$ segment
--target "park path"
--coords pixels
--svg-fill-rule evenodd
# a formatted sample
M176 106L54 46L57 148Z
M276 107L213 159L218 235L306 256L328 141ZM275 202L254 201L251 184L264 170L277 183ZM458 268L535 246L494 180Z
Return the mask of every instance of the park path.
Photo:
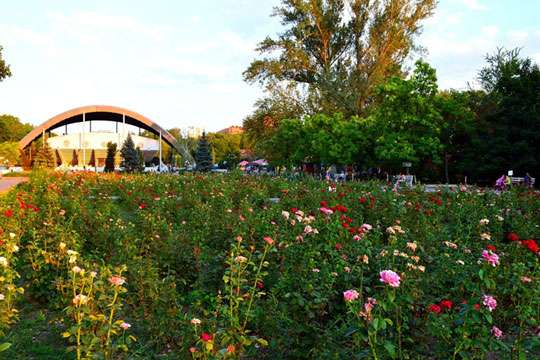
M28 181L28 177L0 177L0 195L7 192L13 187L20 183Z

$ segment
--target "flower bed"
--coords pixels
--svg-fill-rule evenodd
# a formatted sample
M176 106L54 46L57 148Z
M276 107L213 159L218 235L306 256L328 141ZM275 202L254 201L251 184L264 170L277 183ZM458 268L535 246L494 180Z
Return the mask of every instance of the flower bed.
M419 191L396 193L378 183L327 184L323 182L247 177L239 175L130 176L79 174L71 175L39 174L0 200L0 316L3 334L16 322L18 302L36 299L61 319L66 345L76 357L133 358L143 350L172 358L336 359L347 358L465 358L483 358L487 352L498 358L534 358L540 351L540 279L539 252L540 195L520 189L498 195L493 192L466 191L430 194Z

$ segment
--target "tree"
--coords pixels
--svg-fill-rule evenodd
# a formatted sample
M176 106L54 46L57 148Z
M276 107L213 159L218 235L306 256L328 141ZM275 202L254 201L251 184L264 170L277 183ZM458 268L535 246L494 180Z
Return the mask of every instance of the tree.
M2 142L0 145L0 165L14 165L19 163L20 159L18 144L17 142Z
M268 86L274 83L285 81L293 85L307 86L307 91L315 100L317 112L333 113L340 110L347 115L362 114L371 102L375 88L391 76L401 75L403 64L411 52L418 49L414 42L415 38L421 31L420 21L431 15L436 5L436 0L282 0L282 5L275 8L273 16L279 16L286 29L275 39L268 37L260 43L257 49L260 54L269 56L253 61L244 73L245 80L252 83L257 81Z
M95 151L93 148L91 154L90 159L88 165L92 167L96 167L96 164Z
M6 78L11 76L10 66L7 64L6 63L2 56L2 52L3 48L0 44L0 82L4 80Z
M114 172L115 166L115 160L117 149L117 145L116 143L108 142L107 145L107 153L105 163L105 172Z
M54 156L50 147L46 140L38 150L34 162L33 167L36 169L43 169L54 168L55 164Z
M476 156L475 174L480 178L491 181L508 170L513 170L517 174L523 175L528 172L537 177L540 167L540 114L540 68L529 58L521 58L517 49L511 50L499 49L495 54L486 56L487 65L480 71L478 79L485 93L477 107L477 118L478 136L472 141L474 146L466 159L467 163L471 164Z
M211 148L209 143L205 131L202 136L199 140L197 150L195 155L195 159L197 164L197 170L205 172L210 170L212 167L212 157Z
M72 155L71 167L72 166L74 167L79 165L77 164L79 163L77 151L74 148Z
M62 159L60 154L58 150L59 149L55 149L55 153L56 165L57 167L62 166Z
M141 160L140 155L138 149L136 149L133 141L129 133L120 151L122 158L122 165L126 171L130 173L135 172L139 172L143 170L141 164Z
M240 145L242 134L232 134L210 133L208 136L208 141L210 142L213 152L213 163L221 163L224 161L234 161L240 157Z
M382 162L395 170L401 169L401 162L411 162L415 166L427 163L441 164L442 145L440 140L442 124L442 116L437 107L437 80L435 70L423 61L417 61L413 75L407 80L396 77L392 78L385 84L379 87L379 107L375 110L372 125L372 131L375 141L375 156Z
M34 128L29 124L25 124L21 123L17 117L5 114L0 116L0 142L13 141L19 141Z

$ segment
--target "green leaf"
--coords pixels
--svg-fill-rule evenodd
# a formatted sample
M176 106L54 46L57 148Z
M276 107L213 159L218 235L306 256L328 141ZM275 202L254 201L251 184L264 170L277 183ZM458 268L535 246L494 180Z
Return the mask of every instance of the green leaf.
M385 341L384 346L384 347L387 351L391 358L394 359L396 358L396 354L395 345L392 343L388 341Z
M4 343L0 345L0 352L6 351L12 344L10 343Z

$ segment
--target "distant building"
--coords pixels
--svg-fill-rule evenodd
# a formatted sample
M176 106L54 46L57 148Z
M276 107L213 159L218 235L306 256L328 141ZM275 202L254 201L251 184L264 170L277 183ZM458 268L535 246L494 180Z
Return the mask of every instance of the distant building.
M201 137L204 131L204 129L200 127L190 126L182 130L183 135L188 138L197 138Z
M239 126L230 126L230 127L223 129L217 132L217 133L231 135L241 134L245 132L244 131L243 127Z

